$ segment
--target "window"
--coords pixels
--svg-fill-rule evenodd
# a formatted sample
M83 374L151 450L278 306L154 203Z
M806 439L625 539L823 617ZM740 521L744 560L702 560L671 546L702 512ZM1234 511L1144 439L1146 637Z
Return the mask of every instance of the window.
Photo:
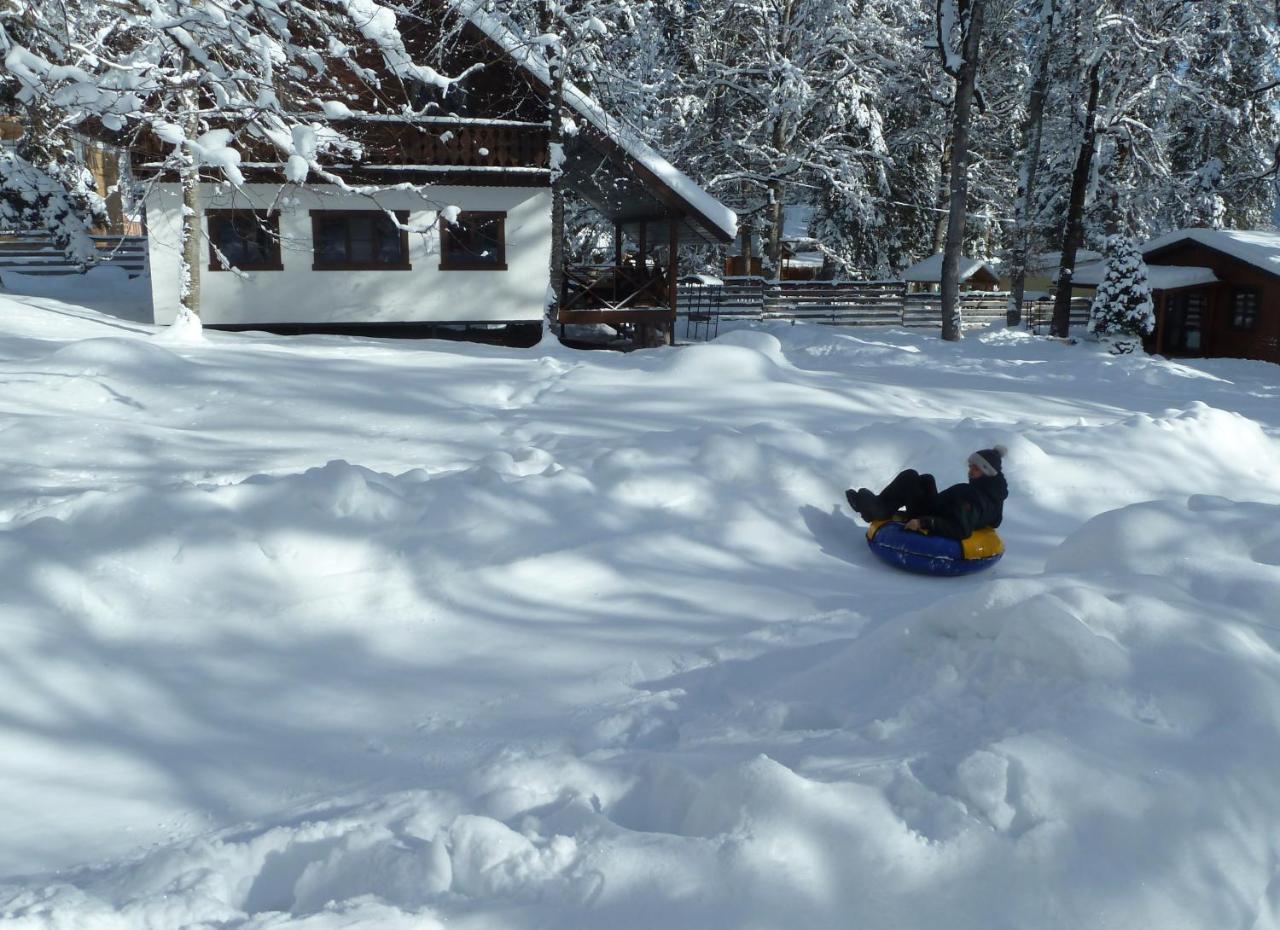
M441 256L440 269L445 270L506 270L505 245L505 213L495 212L460 212L452 224L442 216L440 221L441 239Z
M1251 330L1256 328L1258 320L1258 291L1251 289L1237 289L1233 291L1231 309L1232 328L1240 330Z
M313 270L410 270L407 230L401 228L383 211L324 211L311 212L313 232ZM408 223L408 211L397 211L395 215L402 227Z
M246 210L206 210L210 248L209 271L228 271L228 265L240 270L283 270L280 248L278 213L257 213Z

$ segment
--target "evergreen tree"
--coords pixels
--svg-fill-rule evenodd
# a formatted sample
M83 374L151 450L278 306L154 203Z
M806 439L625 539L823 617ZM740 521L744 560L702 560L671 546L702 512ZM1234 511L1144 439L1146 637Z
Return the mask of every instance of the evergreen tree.
M1098 288L1091 307L1088 332L1109 345L1114 354L1132 354L1141 344L1141 339L1153 331L1155 323L1154 311L1146 265L1133 239L1126 235L1114 235L1107 238L1105 249L1106 259L1104 279Z

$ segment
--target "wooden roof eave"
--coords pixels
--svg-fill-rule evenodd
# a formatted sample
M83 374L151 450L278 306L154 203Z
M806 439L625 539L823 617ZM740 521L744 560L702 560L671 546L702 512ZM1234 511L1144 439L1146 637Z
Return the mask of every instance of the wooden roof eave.
M594 127L590 127L582 132L588 142L613 160L617 160L628 166L635 175L641 179L665 209L667 215L693 221L684 223L685 228L710 244L730 244L735 238L710 219L692 203L673 189L647 166L635 159L616 141Z
M1175 250L1189 245L1196 246L1206 249L1229 260L1274 278L1280 279L1280 270L1274 271L1243 259L1211 244L1203 242L1193 237L1186 236L1151 251L1142 253L1144 263L1151 265L1160 265L1158 258Z
M611 158L641 180L653 193L664 208L664 213L681 219L683 227L693 235L711 244L730 244L736 238L713 221L692 202L673 189L669 184L631 154L616 140L589 123L579 129L579 135L587 139L594 148ZM515 63L534 79L529 82L535 92L545 100L549 100L551 88L522 62ZM472 22L466 22L464 28L471 30L501 55L511 57L501 44ZM619 218L606 212L606 216L617 222Z
M665 240L672 221L679 225L682 240L698 240L711 244L732 242L714 223L699 213L682 197L643 175L637 162L627 159L626 151L609 144L607 138L597 131L582 130L566 147L566 182L571 190L612 222L625 228L635 228L644 222L651 234ZM614 181L613 189L607 190L595 180L601 172Z

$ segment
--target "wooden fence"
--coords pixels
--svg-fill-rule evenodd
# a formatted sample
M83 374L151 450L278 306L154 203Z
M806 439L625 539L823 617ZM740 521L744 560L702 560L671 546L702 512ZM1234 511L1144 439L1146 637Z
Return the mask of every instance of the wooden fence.
M678 289L678 319L685 320L684 339L714 339L721 320L790 320L840 326L900 326L916 328L942 328L941 297L936 293L908 293L906 283L899 281L822 282L818 281L768 281L758 278L730 278L720 285L681 285ZM972 291L961 293L962 327L969 328L983 327L1006 320L1009 296L1006 292ZM1052 301L1038 300L1023 303L1023 324L1037 333L1046 330L1052 315ZM1089 300L1076 298L1072 302L1072 327L1087 323Z
M1049 299L1030 301L1024 307L1024 325L1035 334L1047 333L1051 325L1053 314L1053 301ZM1087 326L1092 300L1087 297L1073 297L1070 306L1070 326L1074 328Z
M81 273L82 269L53 244L52 237L44 231L26 231L14 232L2 231L0 235L0 274L7 271L27 275L73 275ZM131 278L143 273L146 266L147 242L145 237L127 236L92 236L98 252L99 260L123 268Z

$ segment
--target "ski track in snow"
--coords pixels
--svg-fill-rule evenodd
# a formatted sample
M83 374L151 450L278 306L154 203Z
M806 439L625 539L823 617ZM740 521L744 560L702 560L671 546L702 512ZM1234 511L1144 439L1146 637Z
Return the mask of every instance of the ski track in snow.
M734 329L710 344L622 355L425 342L211 333L191 346L155 341L134 283L94 271L83 282L21 281L25 296L0 295L0 882L0 925L22 928L690 927L1280 927L1280 621L1280 367L1231 359L1173 363L991 330L948 345L925 333L779 325ZM968 452L1000 442L1008 447L1007 557L987 574L945 581L893 573L874 560L842 500L845 486L881 483L906 466L960 481Z

